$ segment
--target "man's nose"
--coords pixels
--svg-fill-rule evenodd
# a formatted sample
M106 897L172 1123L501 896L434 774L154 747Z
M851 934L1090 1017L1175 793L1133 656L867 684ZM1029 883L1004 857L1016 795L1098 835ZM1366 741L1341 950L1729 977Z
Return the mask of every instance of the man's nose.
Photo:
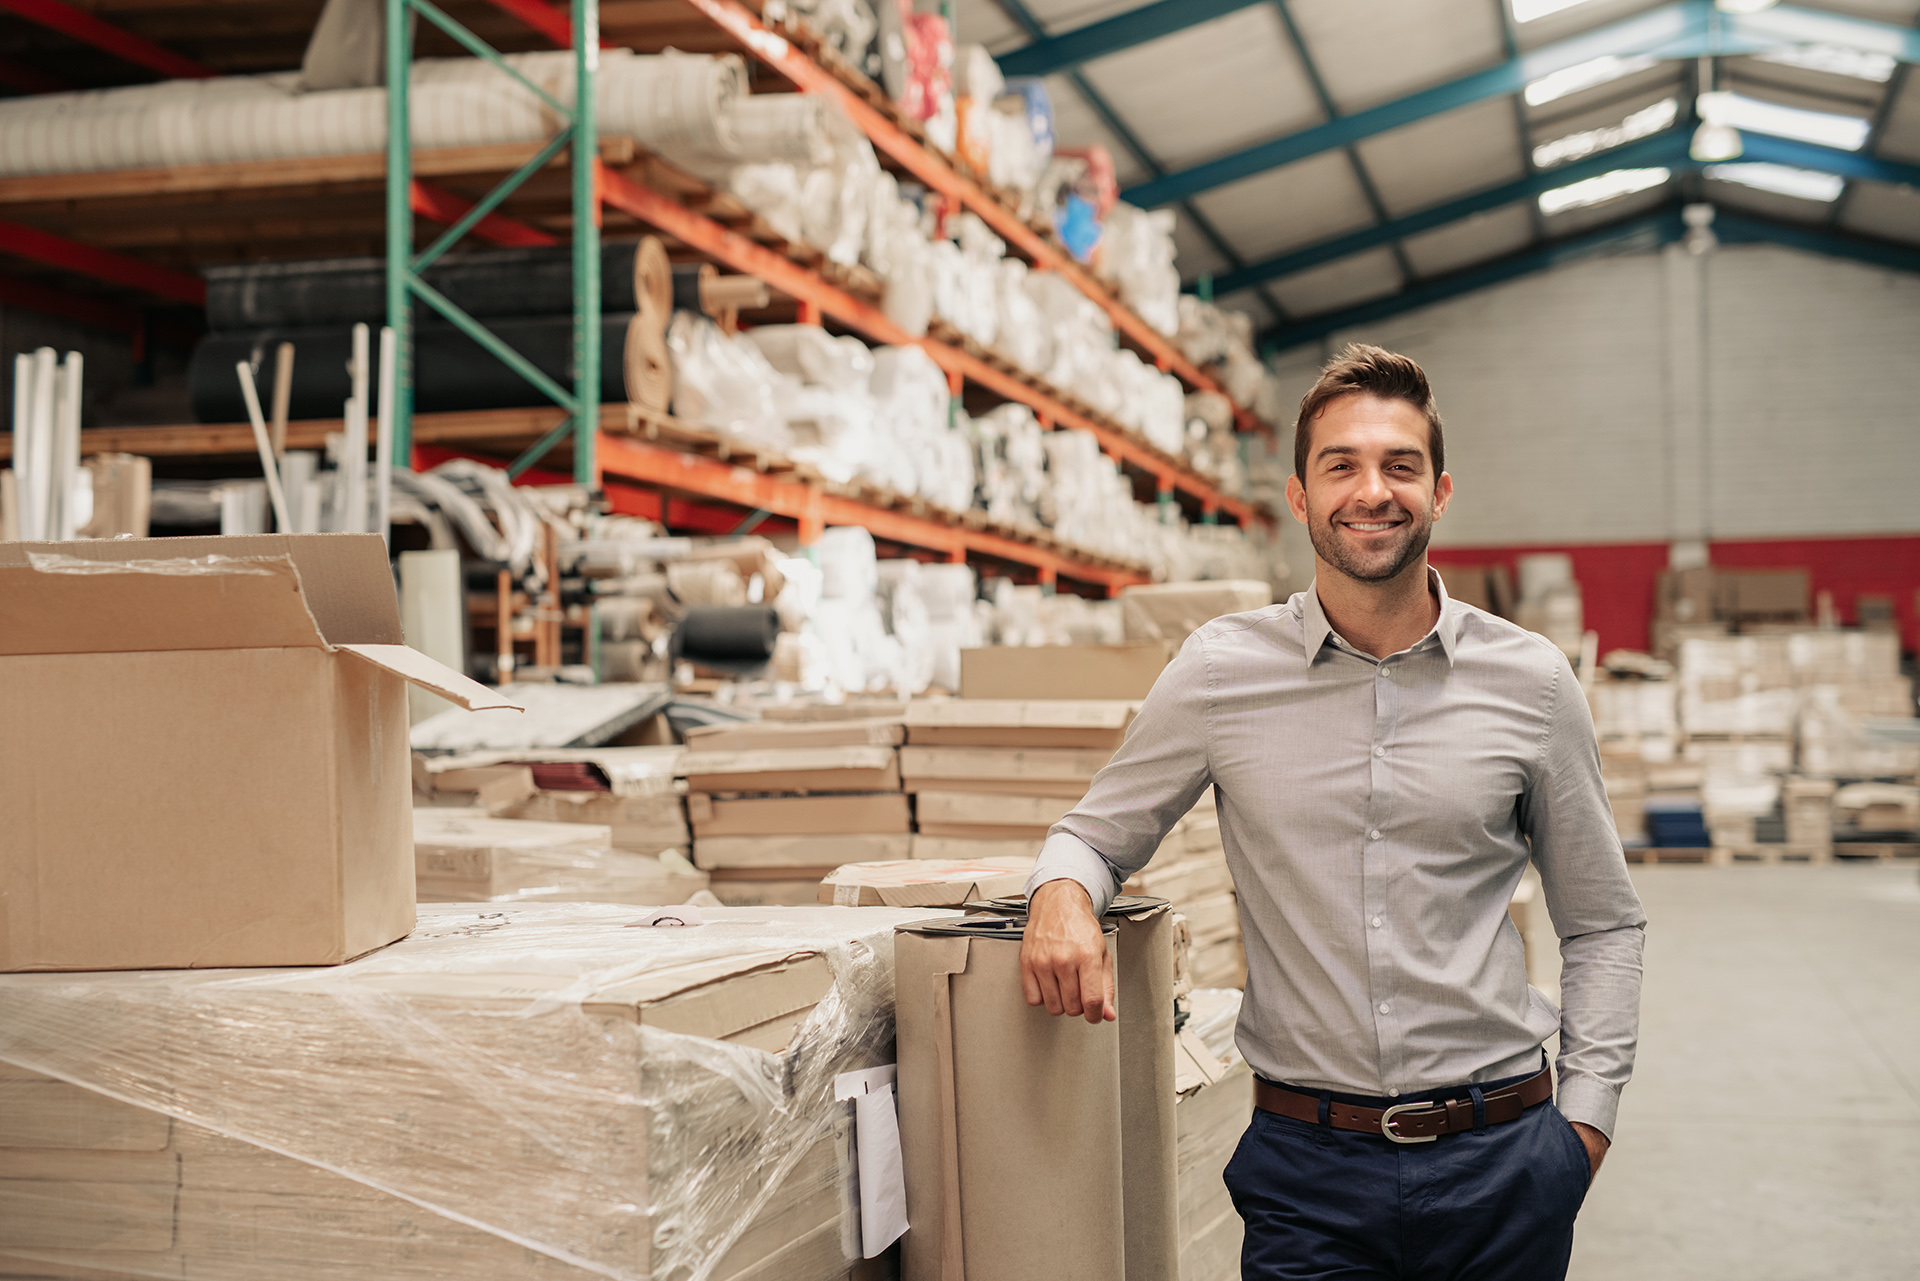
M1357 501L1369 507L1384 506L1392 500L1392 493L1379 469L1368 469L1362 473L1360 486L1355 496Z

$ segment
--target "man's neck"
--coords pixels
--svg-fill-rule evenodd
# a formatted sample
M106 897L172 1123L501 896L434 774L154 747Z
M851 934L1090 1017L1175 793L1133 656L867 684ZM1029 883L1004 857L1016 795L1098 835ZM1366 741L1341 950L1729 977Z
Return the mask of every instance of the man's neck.
M1413 646L1430 632L1439 618L1439 603L1431 591L1425 557L1385 583L1364 583L1353 579L1316 557L1315 588L1322 608L1333 630L1356 649L1382 659Z

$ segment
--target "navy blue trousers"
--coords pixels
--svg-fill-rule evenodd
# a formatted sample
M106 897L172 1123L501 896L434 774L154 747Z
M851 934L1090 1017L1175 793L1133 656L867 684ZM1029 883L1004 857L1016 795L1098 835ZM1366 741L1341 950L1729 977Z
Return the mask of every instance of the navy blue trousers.
M1400 1146L1380 1136L1334 1129L1257 1110L1223 1176L1245 1226L1242 1281L1559 1281L1567 1272L1575 1219L1591 1179L1590 1161L1581 1139L1551 1101L1531 1107L1516 1121L1440 1137L1435 1142ZM1467 1097L1463 1088L1387 1101L1335 1094L1321 1097L1374 1107L1428 1097ZM1483 1092L1509 1082L1489 1082Z

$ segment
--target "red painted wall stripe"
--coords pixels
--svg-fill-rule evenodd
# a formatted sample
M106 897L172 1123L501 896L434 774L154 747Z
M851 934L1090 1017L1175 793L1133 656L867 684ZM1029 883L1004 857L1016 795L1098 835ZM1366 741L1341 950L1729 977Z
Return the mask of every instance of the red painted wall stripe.
M1916 617L1915 591L1920 590L1920 535L1871 536L1710 542L1710 563L1723 569L1804 568L1810 570L1813 592L1830 591L1842 623L1856 622L1856 600L1862 593L1892 596L1906 651L1920 649L1920 618ZM1531 553L1564 553L1572 558L1575 576L1582 586L1586 625L1599 633L1601 653L1618 648L1645 649L1649 646L1657 576L1668 566L1668 546L1664 543L1549 545L1432 548L1429 558L1437 565L1504 565L1517 576L1517 558Z

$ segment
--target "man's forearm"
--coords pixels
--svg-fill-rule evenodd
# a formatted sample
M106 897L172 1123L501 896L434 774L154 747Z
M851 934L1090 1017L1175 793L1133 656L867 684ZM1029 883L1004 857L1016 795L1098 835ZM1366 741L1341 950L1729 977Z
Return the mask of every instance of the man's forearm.
M1097 851L1070 832L1056 831L1048 837L1026 886L1029 898L1046 882L1062 879L1075 880L1086 890L1096 916L1103 914L1124 883L1115 868Z

